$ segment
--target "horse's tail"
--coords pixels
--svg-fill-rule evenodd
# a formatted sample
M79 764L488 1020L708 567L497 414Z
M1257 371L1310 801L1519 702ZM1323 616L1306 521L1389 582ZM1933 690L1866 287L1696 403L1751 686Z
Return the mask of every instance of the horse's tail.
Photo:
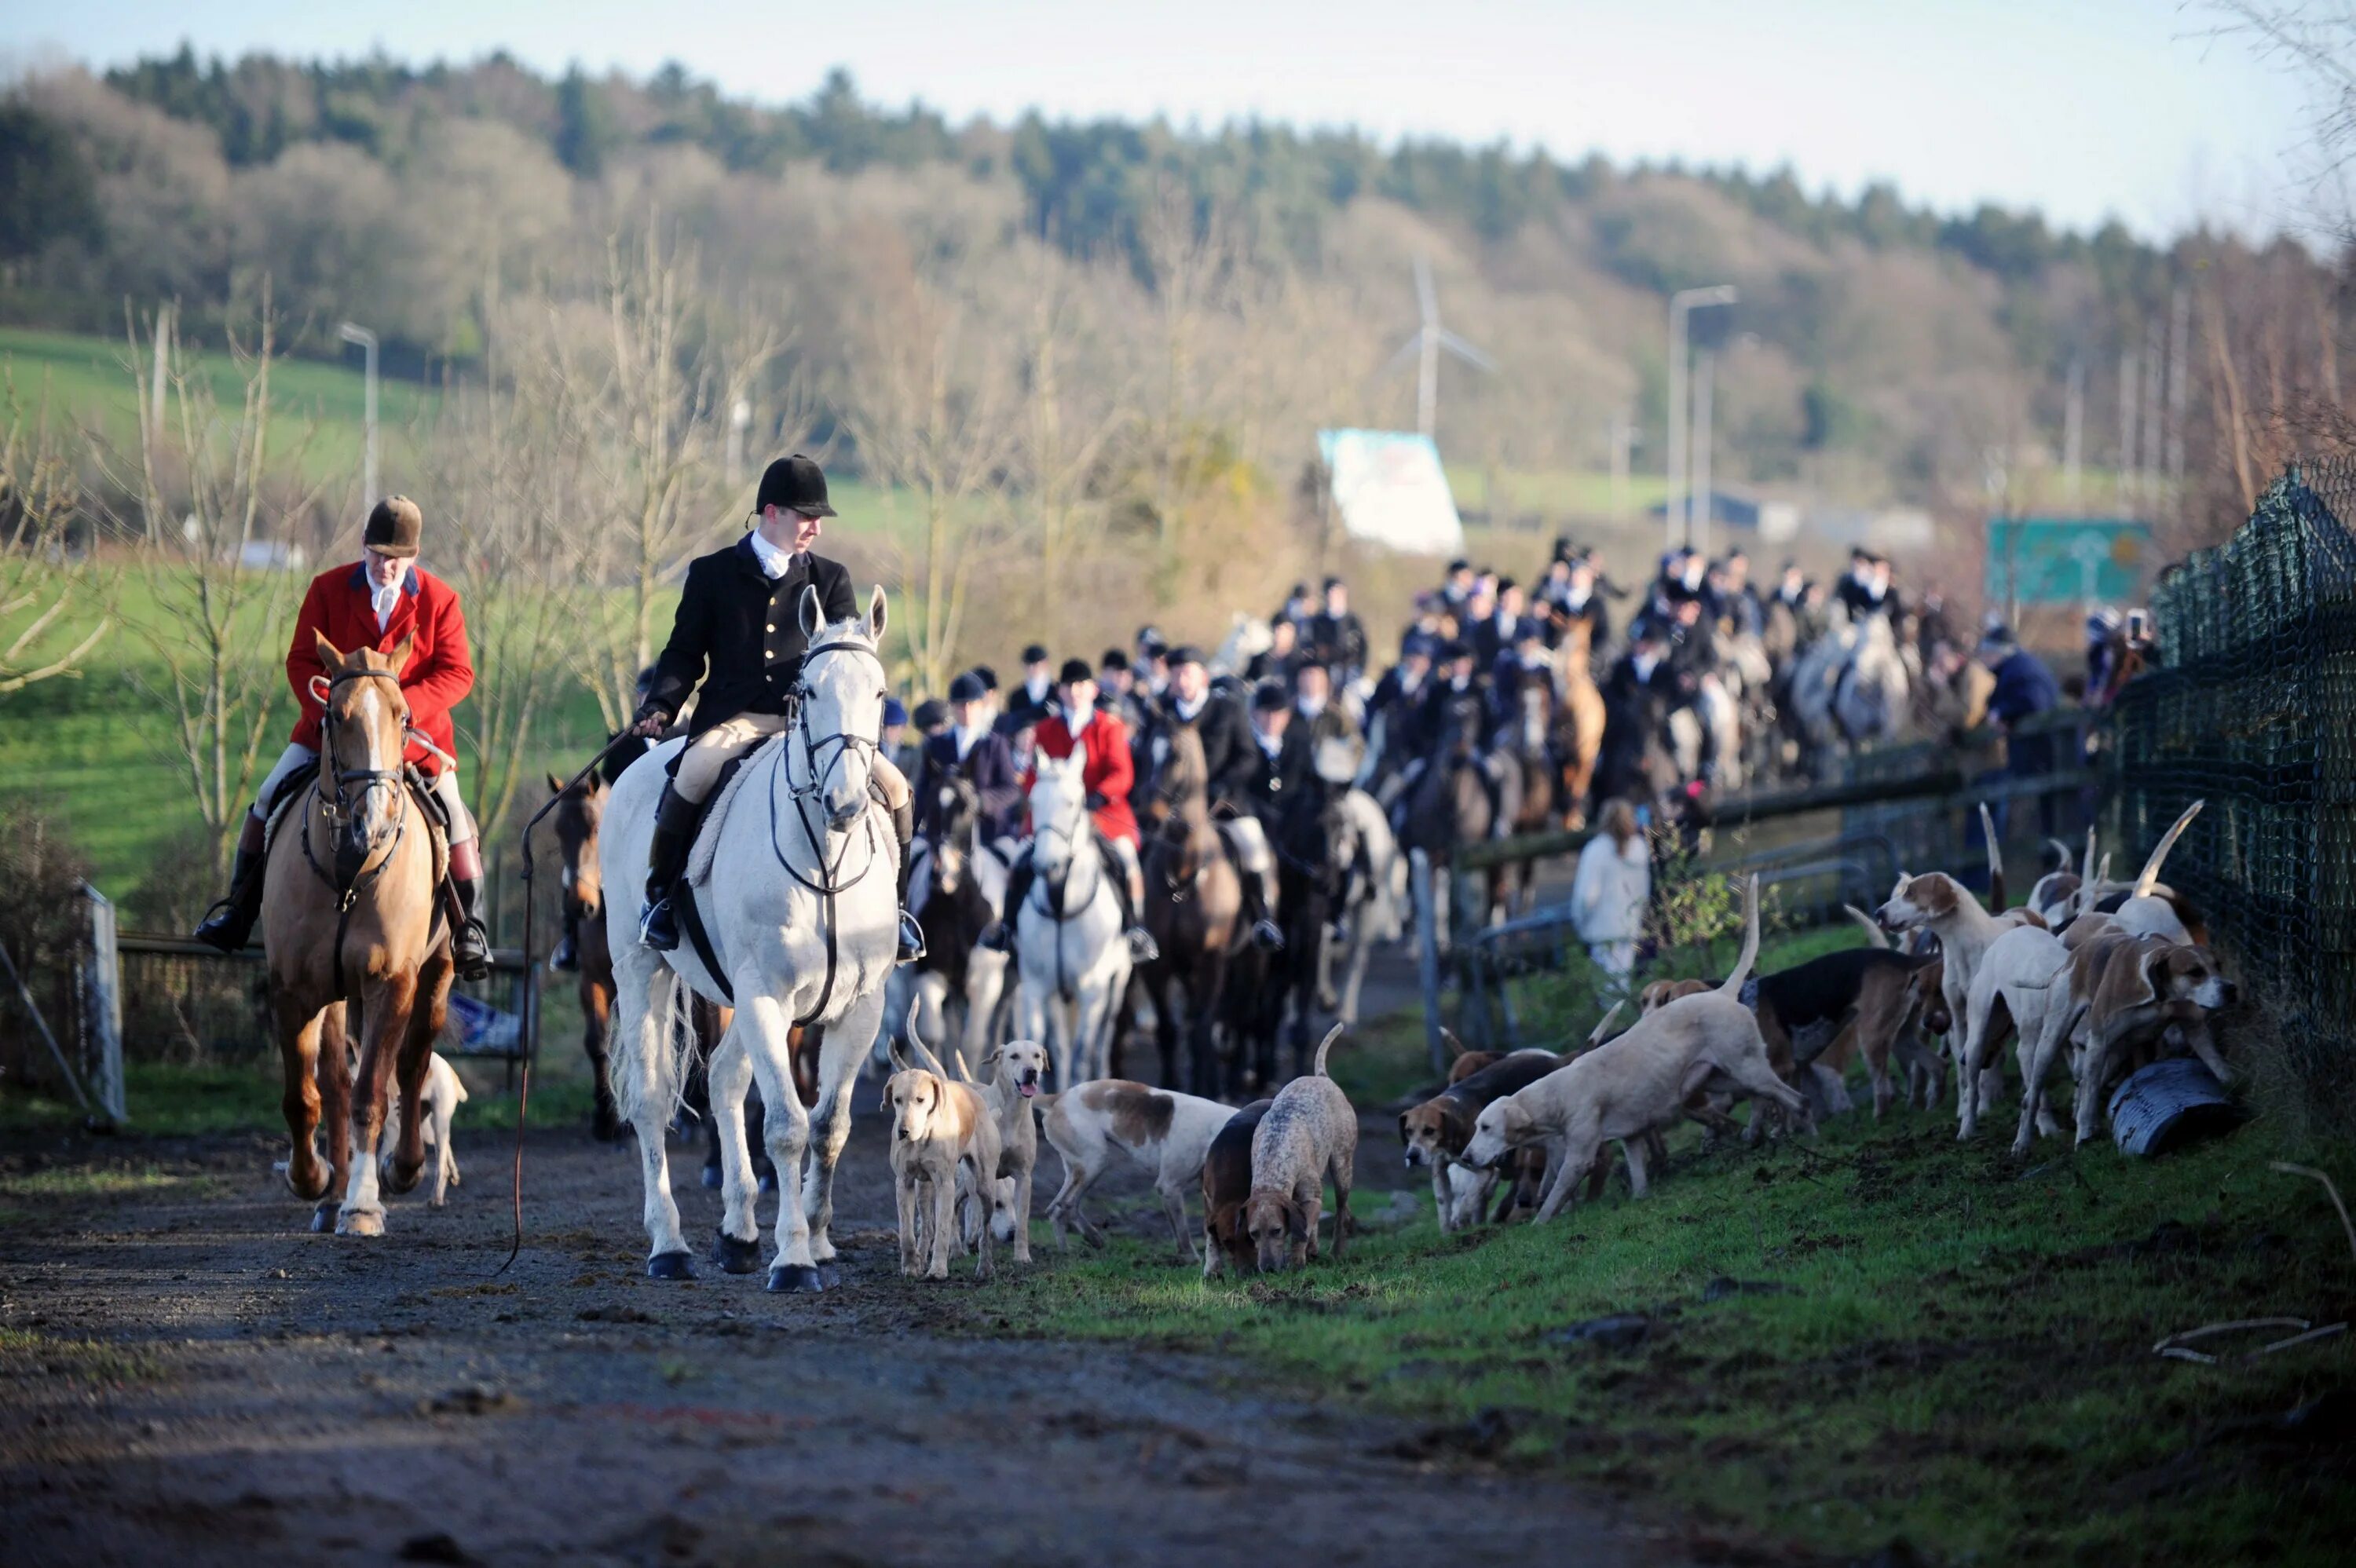
M1745 941L1737 965L1719 989L1719 994L1730 999L1738 999L1756 961L1760 945L1759 890L1760 878L1755 873L1746 880L1746 929Z
M1330 1077L1327 1068L1328 1057L1331 1049L1345 1031L1345 1026L1338 1021L1329 1030L1321 1042L1315 1054L1312 1075L1324 1077Z
M680 1103L687 1078L688 1057L694 1048L693 1020L685 986L667 965L658 965L648 979L643 1006L633 1026L615 1029L610 1046L609 1076L617 1111L626 1120L635 1121L642 1111L659 1111L666 1115ZM666 1103L659 1106L645 1104L647 1091L658 1093Z
M2149 896L2157 883L2161 868L2177 840L2204 806L2206 800L2196 800L2183 813L2155 848L2134 886L2134 895L2138 898Z

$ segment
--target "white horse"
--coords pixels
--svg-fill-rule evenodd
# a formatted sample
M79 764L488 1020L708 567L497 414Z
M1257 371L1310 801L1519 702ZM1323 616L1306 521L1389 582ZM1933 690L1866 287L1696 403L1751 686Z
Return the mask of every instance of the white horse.
M885 627L885 594L877 588L865 616L827 625L814 589L797 607L807 643L793 724L750 760L723 799L712 854L694 856L682 897L695 900L721 972L708 970L691 942L664 954L638 943L636 900L608 900L607 917L617 992L610 1071L619 1108L637 1130L653 1278L691 1279L694 1273L671 1194L663 1129L680 1093L686 1065L670 1020L680 985L736 1009L707 1067L711 1106L719 1137L725 1211L713 1254L728 1273L750 1273L759 1266L755 1179L741 1117L746 1091L756 1080L766 1112L766 1135L780 1189L768 1289L813 1292L839 1282L829 1231L834 1168L851 1130L851 1088L882 1020L885 986L896 958L896 850L886 811L869 793L885 685L877 646ZM628 886L642 879L666 762L682 743L670 742L632 764L615 786L605 813L600 860L607 886ZM791 1073L790 1030L799 1025L823 1028L818 1106L806 1113Z
M1011 912L1018 979L1015 1035L1048 1045L1059 1089L1109 1075L1110 1036L1132 967L1129 946L1122 934L1119 902L1087 814L1080 752L1061 761L1039 755L1029 803L1034 831L1032 852L1036 879L1022 908Z

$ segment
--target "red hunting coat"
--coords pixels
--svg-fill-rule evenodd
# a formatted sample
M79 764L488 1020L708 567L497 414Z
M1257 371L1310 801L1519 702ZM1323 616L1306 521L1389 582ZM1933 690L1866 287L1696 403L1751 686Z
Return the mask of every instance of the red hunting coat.
M357 563L322 572L313 580L305 597L285 666L301 710L291 741L316 751L321 748L322 709L310 691L311 677L326 673L316 648L316 633L345 653L365 646L389 656L404 638L414 635L414 647L399 681L412 709L411 722L444 752L456 754L451 709L468 694L475 677L458 592L413 563L389 623L380 631L364 564ZM412 740L406 759L431 777L446 765Z
M1134 766L1127 728L1116 714L1098 709L1076 743L1086 753L1081 775L1088 795L1104 800L1090 813L1097 828L1108 837L1138 844L1141 833L1128 800L1134 784ZM1038 751L1057 761L1071 755L1076 744L1060 713L1043 720L1034 732ZM1023 782L1026 792L1033 780L1027 776Z

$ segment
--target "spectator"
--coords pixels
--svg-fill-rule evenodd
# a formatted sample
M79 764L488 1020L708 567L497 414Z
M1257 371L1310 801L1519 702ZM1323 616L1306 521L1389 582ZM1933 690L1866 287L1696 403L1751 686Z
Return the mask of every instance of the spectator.
M2051 733L2019 734L2023 722L2060 706L2060 692L2053 676L2040 659L2019 645L2012 629L2000 624L1986 634L1979 651L1982 661L1994 674L1995 685L1987 699L1988 716L2007 736L2008 773L2016 778L2038 778L2055 771L2055 737ZM2051 837L2055 833L2056 804L2051 794L2039 796L2040 836ZM1996 814L2000 834L2007 819L2009 801L1998 804Z
M1633 970L1650 897L1649 848L1628 800L1613 797L1603 808L1600 830L1585 844L1578 862L1570 901L1575 926L1597 966L1616 981L1625 981Z

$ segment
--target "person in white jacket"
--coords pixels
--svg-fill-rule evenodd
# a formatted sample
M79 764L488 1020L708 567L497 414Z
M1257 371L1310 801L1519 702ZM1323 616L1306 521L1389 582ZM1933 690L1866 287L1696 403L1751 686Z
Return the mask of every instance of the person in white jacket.
M1583 848L1579 860L1571 897L1573 922L1593 961L1613 979L1624 979L1633 969L1650 895L1649 847L1628 801L1615 798L1604 806L1600 830Z

